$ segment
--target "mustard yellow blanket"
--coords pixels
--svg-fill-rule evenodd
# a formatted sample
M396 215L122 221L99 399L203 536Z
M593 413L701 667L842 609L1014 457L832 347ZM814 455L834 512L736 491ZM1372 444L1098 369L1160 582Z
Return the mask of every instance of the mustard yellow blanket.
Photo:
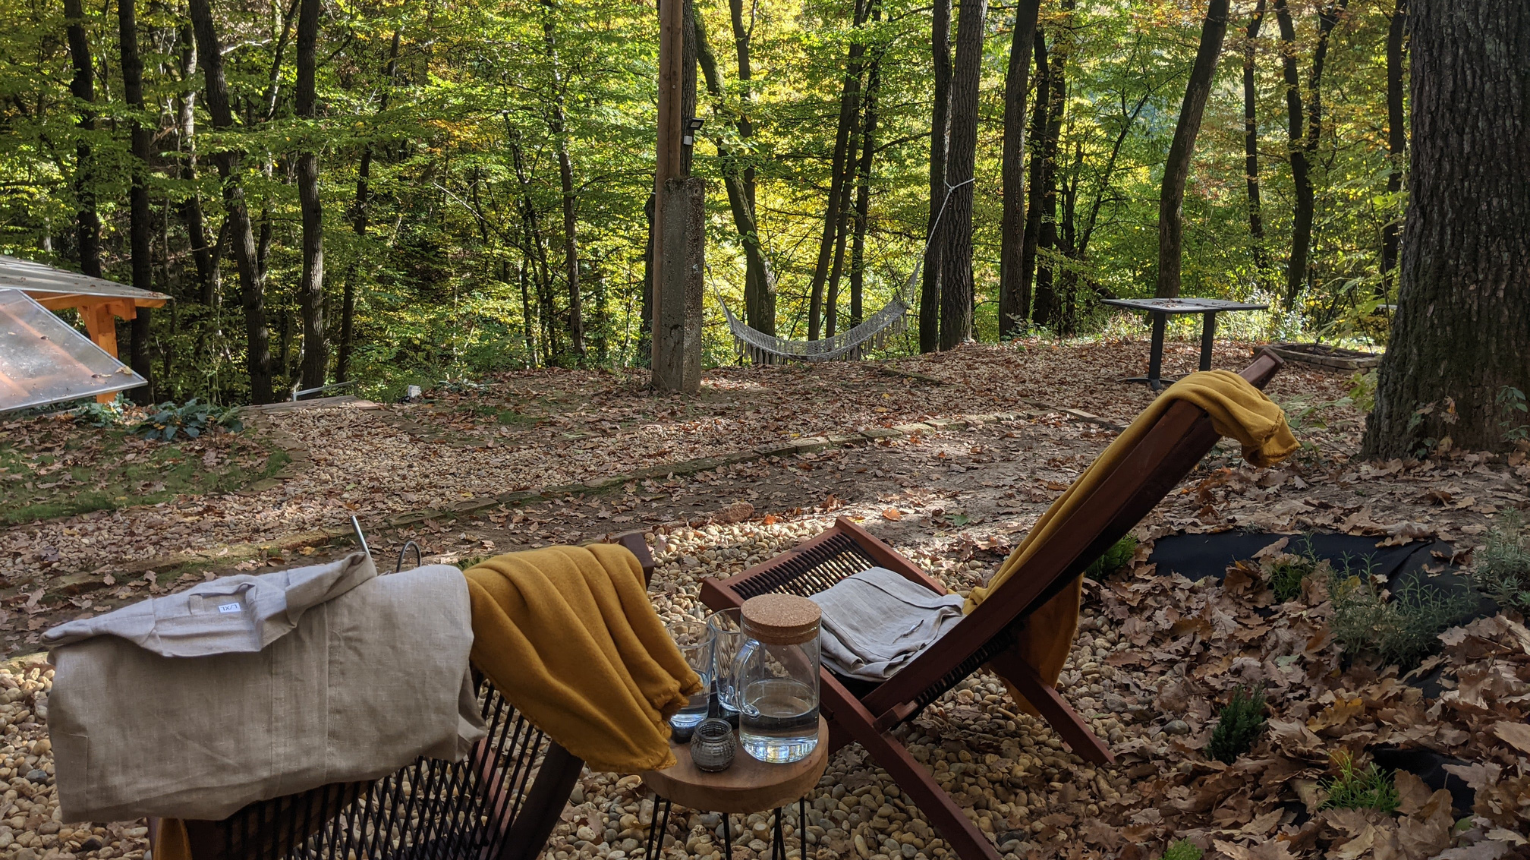
M592 770L631 773L673 766L668 719L700 686L700 679L684 660L649 601L639 562L624 546L597 544L586 547L554 547L497 556L467 570L474 636L471 661L492 680L514 707L563 747L586 762Z
M1044 513L1022 543L1011 554L986 586L973 588L964 607L969 613L1027 563L1094 491L1097 486L1140 441L1174 401L1185 400L1207 411L1218 434L1238 440L1245 460L1261 468L1283 460L1298 448L1282 410L1258 389L1234 372L1218 370L1191 374L1168 388L1123 431L1082 475ZM1082 582L1080 576L1028 618L1025 630L1018 640L1021 653L1047 684L1056 684L1076 634ZM1011 690L1021 705L1034 714L1030 704Z

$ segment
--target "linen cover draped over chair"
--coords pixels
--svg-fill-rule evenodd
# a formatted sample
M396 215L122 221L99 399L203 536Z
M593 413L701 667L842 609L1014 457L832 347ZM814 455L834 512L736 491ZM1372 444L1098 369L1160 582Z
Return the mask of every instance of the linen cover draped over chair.
M840 678L825 669L820 676L821 708L830 726L831 751L858 741L914 801L963 860L1002 860L997 848L891 732L985 664L1028 700L1076 754L1094 763L1112 762L1114 757L1061 696L1022 655L1016 644L1031 616L1059 594L1188 475L1221 437L1207 412L1182 399L1171 404L1109 472L1100 476L1042 544L968 615L884 683L874 684ZM766 593L815 594L863 570L880 565L943 595L945 587L895 550L849 520L840 517L831 529L787 552L726 580L704 580L700 596L713 610L738 606L751 597ZM1284 362L1266 350L1239 375L1261 389Z
M423 759L372 783L331 784L302 793L255 803L220 821L185 821L184 830L158 836L184 840L180 847L194 860L443 860L533 860L540 855L585 764L538 729L475 667L474 676L488 735L463 762L453 763ZM655 564L641 533L616 538L638 558L645 584L651 579ZM154 854L162 856L157 839Z

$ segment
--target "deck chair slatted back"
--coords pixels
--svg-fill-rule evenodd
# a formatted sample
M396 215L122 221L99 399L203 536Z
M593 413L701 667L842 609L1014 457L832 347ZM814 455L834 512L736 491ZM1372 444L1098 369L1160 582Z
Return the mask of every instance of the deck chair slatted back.
M374 782L333 784L249 805L222 821L185 821L193 860L532 860L541 854L583 768L583 762L531 725L486 677L475 671L477 694L489 735L460 763L422 759ZM656 566L642 533L628 533L612 539L634 552L648 583Z
M1062 590L1126 533L1194 469L1220 438L1205 411L1183 401L1173 403L1119 464L1031 558L969 615L886 682L876 685L839 678L825 669L821 677L822 707L829 721L833 748L858 741L912 798L963 860L1000 860L992 843L889 732L986 664L1017 688L1077 755L1099 764L1114 760L1110 753L1055 689L1044 683L1013 646L1029 615ZM775 558L728 579L703 581L702 600L714 610L737 605L758 594L780 591L809 597L866 568L881 565L940 594L947 590L894 549L843 517L828 531ZM1242 372L1241 376L1262 389L1283 363L1267 350Z

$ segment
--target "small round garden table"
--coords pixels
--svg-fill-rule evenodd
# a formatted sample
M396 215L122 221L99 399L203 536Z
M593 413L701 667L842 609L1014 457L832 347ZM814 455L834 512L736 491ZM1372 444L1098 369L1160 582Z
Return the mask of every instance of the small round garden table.
M641 773L642 780L656 795L653 823L645 850L647 860L656 858L667 826L670 809L676 803L692 809L722 813L723 818L724 860L732 859L730 814L749 814L774 809L772 859L785 860L786 852L781 817L781 807L796 800L799 806L799 829L803 850L802 857L806 860L806 797L818 783L826 769L828 754L828 730L826 721L820 716L817 747L804 760L788 764L771 764L757 761L740 747L732 764L727 770L716 773L703 772L693 764L688 743L671 743L678 763L668 769Z

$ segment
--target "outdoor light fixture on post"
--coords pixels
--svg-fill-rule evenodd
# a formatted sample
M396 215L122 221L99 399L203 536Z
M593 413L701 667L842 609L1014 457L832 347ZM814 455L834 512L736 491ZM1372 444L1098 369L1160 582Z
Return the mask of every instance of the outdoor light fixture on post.
M705 120L700 118L690 118L686 120L682 138L682 144L686 146L693 146L695 134L700 131L704 124Z

